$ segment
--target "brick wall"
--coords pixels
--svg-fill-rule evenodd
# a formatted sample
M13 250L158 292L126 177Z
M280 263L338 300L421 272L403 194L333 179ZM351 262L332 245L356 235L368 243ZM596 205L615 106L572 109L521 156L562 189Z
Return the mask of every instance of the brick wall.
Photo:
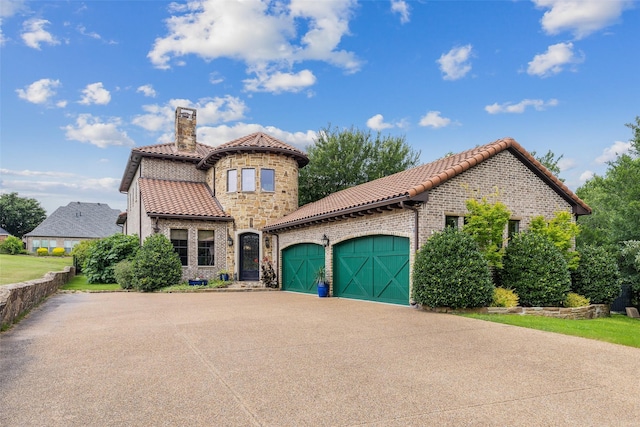
M150 178L196 182L206 182L207 171L197 169L195 163L166 159L162 159L143 157L138 170L143 178Z

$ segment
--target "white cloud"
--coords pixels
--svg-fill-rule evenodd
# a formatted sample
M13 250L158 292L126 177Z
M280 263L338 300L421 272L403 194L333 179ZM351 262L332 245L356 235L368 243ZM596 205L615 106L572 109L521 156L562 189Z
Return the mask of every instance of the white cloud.
M444 73L443 80L456 80L465 76L472 68L468 62L472 54L472 45L469 44L464 46L452 48L449 52L442 54L440 58L436 62L440 65L440 70Z
M119 118L112 118L105 122L100 119L89 114L82 114L77 117L75 126L69 125L62 128L66 133L67 139L74 140L95 145L101 148L105 148L109 146L130 146L134 145L134 141L128 137L127 133L119 129L122 123Z
M2 0L0 10L0 18L9 17L14 15L25 8L25 0Z
M541 19L541 26L547 34L555 35L565 31L571 32L576 39L581 39L592 33L615 23L625 8L632 6L633 2L628 0L533 0L537 7L543 9L548 9Z
M41 79L22 89L18 89L16 90L18 97L34 104L43 104L56 94L55 88L62 86L59 80L48 79Z
M164 37L157 38L147 56L156 67L166 69L177 63L184 62L182 57L192 54L209 61L219 58L231 58L246 63L248 73L254 73L258 70L268 70L269 74L283 73L292 76L291 68L294 64L309 60L322 61L335 65L350 73L359 71L361 64L353 52L338 49L343 36L350 34L348 25L357 4L355 0L313 1L293 0L288 3L252 1L207 0L190 2L180 8L173 5L169 8L175 15L166 20L168 34ZM309 74L297 73L298 77L309 78ZM274 83L275 90L282 90L282 85ZM297 29L306 29L305 34L299 34ZM267 91L271 86L259 85ZM259 81L270 80L258 76Z
M108 104L110 102L111 98L110 92L104 88L102 82L98 82L87 85L82 91L83 96L79 103L85 105L97 104L104 105Z
M315 84L316 82L316 76L310 71L305 69L297 73L289 73L277 71L271 74L267 72L256 72L257 77L253 79L247 79L243 81L245 84L245 90L252 92L270 92L274 93L289 92L298 92Z
M594 172L590 171L591 170L586 170L579 176L579 180L582 184L583 183L587 181L593 177L595 175Z
M67 106L68 102L67 100L59 100L61 101L57 101L55 105L59 108L65 108Z
M400 15L400 20L402 24L408 23L410 21L409 10L409 6L405 0L391 0L391 8L392 12Z
M148 85L143 85L137 88L136 92L145 94L144 95L144 96L149 97L156 97L157 94L155 90L151 84L146 84Z
M223 125L212 127L199 127L197 131L197 138L199 142L214 146L227 142L252 133L261 131L292 145L302 149L314 142L317 136L317 132L309 130L305 132L288 132L272 126L264 126L257 124L237 123L232 126Z
M536 99L525 99L515 105L509 102L501 104L495 103L494 104L485 106L484 110L490 114L507 113L515 113L519 114L524 112L527 107L532 107L538 111L543 111L549 107L553 107L558 105L558 99L551 99L545 102L544 100Z
M12 170L1 168L0 173L3 175L21 176L26 177L41 176L59 178L66 178L74 176L74 173L63 172L43 171L21 170Z
M527 73L531 75L536 75L542 77L546 77L563 71L563 67L568 64L577 64L584 61L584 54L576 55L573 50L573 43L570 42L566 43L560 43L549 46L545 53L536 55L528 64Z
M557 165L561 172L567 171L572 169L576 167L577 166L577 162L573 159L567 158L562 157L558 162Z
M166 104L161 106L156 104L142 106L146 113L135 117L132 121L132 123L143 128L148 131L153 132L161 132L165 133L158 140L162 142L172 142L174 137L175 109L178 107L193 108L197 109L197 118L198 129L202 126L222 123L232 121L240 120L244 117L247 107L241 99L227 95L223 97L207 98L203 98L195 102L185 99L172 99Z
M375 131L381 131L385 129L392 128L395 126L390 123L385 123L384 118L382 114L376 114L367 120L366 126Z
M431 127L435 129L447 126L451 124L451 119L447 118L441 116L441 111L429 111L426 115L421 118L419 124L421 126L427 127Z
M604 164L608 162L613 161L618 157L624 154L628 154L630 151L632 146L631 142L616 141L609 147L605 148L600 156L596 158L596 162L600 164Z
M47 20L34 18L23 22L23 31L21 36L26 45L32 48L40 50L40 44L45 43L51 45L56 45L60 43L53 35L43 28L47 25L51 23Z
M215 72L210 73L209 77L209 81L210 83L215 85L216 84L222 83L224 81L224 77L221 76L220 73L213 71Z

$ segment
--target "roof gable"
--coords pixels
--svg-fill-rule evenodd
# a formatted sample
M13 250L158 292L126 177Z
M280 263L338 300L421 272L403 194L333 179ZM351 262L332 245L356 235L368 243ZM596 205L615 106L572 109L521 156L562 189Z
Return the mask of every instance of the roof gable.
M269 231L301 225L343 215L347 213L359 212L370 209L419 199L422 194L505 150L512 152L515 156L566 200L574 206L577 214L588 214L592 210L564 184L514 140L510 138L506 138L456 154L404 171L334 193L320 200L301 207L292 213L267 225L264 230Z
M65 206L60 207L56 210L31 232L25 235L29 237L39 236L47 237L101 238L110 236L116 233L120 233L123 230L116 223L120 211L116 209L111 209L107 204L97 203L72 202Z
M140 178L139 183L142 198L147 215L152 217L201 219L214 220L231 220L230 216L226 214L205 183L197 182L176 181L145 178Z

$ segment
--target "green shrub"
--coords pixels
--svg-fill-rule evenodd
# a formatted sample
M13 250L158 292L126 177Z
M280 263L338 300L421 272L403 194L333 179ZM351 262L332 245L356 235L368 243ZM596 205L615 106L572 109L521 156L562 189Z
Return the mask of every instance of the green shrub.
M628 286L631 290L631 301L634 306L640 306L640 241L636 240L629 240L622 243L619 255L619 265L622 282L622 284Z
M40 256L47 256L49 253L48 248L45 248L41 247L36 250L37 255Z
M470 235L456 229L448 228L442 232L435 233L417 253L414 265L412 299L420 304L431 307L446 307L457 308L480 307L489 305L492 300L494 286L491 280L491 275L487 261L480 252L476 243Z
M65 249L63 248L57 247L52 250L52 255L54 256L61 257L65 255Z
M554 213L554 218L547 222L541 215L531 219L530 230L535 233L541 234L549 238L560 251L565 258L568 268L573 271L578 267L580 260L580 254L574 250L574 242L576 237L580 232L580 227L574 221L572 214L567 211L559 211Z
M581 307L590 305L590 300L583 296L573 292L569 292L565 300L563 305L568 308L577 307Z
M115 264L124 259L131 259L136 253L139 248L139 242L138 237L134 235L114 234L112 236L98 240L90 247L88 255L82 270L87 278L88 283L117 283L113 272Z
M93 245L97 244L97 240L83 240L73 248L70 254L75 257L77 267L78 267L77 273L82 272L89 256L90 251Z
M23 243L20 239L14 236L8 236L5 240L0 243L0 253L9 254L13 255L25 253Z
M513 237L506 249L503 261L504 267L500 274L501 285L517 292L521 306L561 306L570 288L571 280L566 261L559 249L547 238L542 234L531 232L524 232L513 236Z
M493 294L492 307L517 307L519 299L517 294L512 290L499 287L495 287Z
M133 289L135 286L135 280L133 272L133 266L131 261L127 260L123 260L114 265L114 274L116 281L122 289Z
M163 287L175 285L180 282L182 274L182 266L178 255L169 239L162 234L153 234L145 239L144 243L136 255L133 261L133 272L136 289L147 292L156 290Z
M594 304L609 304L620 295L621 287L619 270L615 253L610 253L605 247L588 245L581 248L581 262L577 269L573 275L573 281L572 290L586 297Z
M466 219L463 231L471 235L478 245L479 249L492 267L502 268L503 253L503 232L507 224L510 217L510 213L507 207L501 202L490 203L485 196L480 201L473 199L466 200L466 207L470 214ZM497 192L494 196L498 196Z

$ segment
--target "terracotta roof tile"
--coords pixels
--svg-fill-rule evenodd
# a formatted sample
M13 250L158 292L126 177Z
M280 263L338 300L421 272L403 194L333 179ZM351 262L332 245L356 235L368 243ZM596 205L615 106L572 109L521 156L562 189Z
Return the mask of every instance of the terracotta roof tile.
M195 182L173 181L157 179L140 178L139 182L142 199L148 216L175 217L196 217L204 219L232 219L223 210L208 188L205 183Z
M247 151L253 151L276 152L294 157L298 163L299 167L304 167L308 162L308 158L304 152L269 135L262 132L256 132L214 147L207 157L200 162L199 167L206 165L211 166L221 158L231 153Z
M196 148L195 152L179 151L174 143L173 143L160 144L138 147L132 149L132 152L137 152L149 155L156 155L166 157L186 158L196 160L200 160L208 155L209 153L214 147L196 142Z
M433 188L476 165L507 149L513 149L531 165L552 182L566 198L583 208L586 212L590 212L590 208L567 187L514 140L510 138L506 138L437 160L433 162L334 193L320 200L301 207L292 213L268 224L265 230L274 230L343 214L346 210L347 212L357 211L359 207L363 210L373 206L384 205L385 201L390 204L403 200L407 200Z

